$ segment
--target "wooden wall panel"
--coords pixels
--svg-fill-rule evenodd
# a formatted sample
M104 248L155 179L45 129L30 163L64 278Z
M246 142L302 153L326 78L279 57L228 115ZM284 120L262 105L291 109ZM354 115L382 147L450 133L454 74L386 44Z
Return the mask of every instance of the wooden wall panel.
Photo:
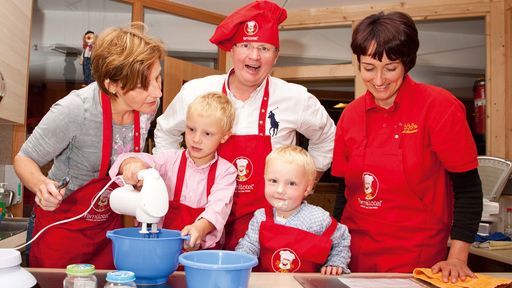
M29 52L31 26L32 8L32 0L10 0L8 1L2 1L0 12L0 70L5 80L6 90L6 94L0 102L0 118L7 121L12 124L15 123L23 124L25 121L25 115L27 100L28 78Z
M512 147L507 147L506 139L508 134L507 127L509 127L512 120L512 116L506 111L507 105L507 100L505 96L506 85L510 85L510 79L506 79L505 42L505 24L504 1L493 1L491 4L491 9L486 19L487 47L486 91L488 120L486 124L486 138L487 154L493 156L504 157L511 156Z
M512 111L512 0L505 0L505 38L504 42L505 50L505 76L504 74L505 86L504 96L506 99L506 111ZM506 155L507 159L512 159L512 118L511 113L507 113L507 117L506 122L507 124L505 134L506 142L505 144L508 149Z
M455 18L481 16L487 14L490 10L490 1L486 0L454 0L450 1L440 0L434 0L430 1L389 1L389 3L371 5L367 4L362 5L358 4L339 7L335 7L312 9L305 9L288 11L288 18L282 25L282 29L290 29L337 26L350 26L355 21L360 20L369 15L381 11L387 11L396 10L405 12L409 14L417 20Z

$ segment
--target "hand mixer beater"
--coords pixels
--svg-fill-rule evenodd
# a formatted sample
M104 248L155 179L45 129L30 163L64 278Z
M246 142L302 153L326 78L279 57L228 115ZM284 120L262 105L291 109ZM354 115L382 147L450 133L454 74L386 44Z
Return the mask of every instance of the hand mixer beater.
M113 190L110 196L110 205L113 211L119 214L134 216L142 225L139 232L150 237L157 235L158 231L157 223L164 217L168 210L169 206L169 201L168 194L165 183L156 169L150 168L138 172L137 176L139 180L143 180L143 184L140 192L135 190L133 186L128 184ZM152 227L148 231L148 223Z

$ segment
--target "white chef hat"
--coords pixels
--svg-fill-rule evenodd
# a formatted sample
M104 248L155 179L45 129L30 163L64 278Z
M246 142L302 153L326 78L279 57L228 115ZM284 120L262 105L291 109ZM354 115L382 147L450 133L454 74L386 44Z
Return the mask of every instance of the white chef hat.
M285 259L290 261L290 262L294 260L295 259L295 255L289 251L285 250L279 252L281 259Z
M364 182L367 183L372 183L374 181L374 177L370 175L366 174L364 174L363 179L364 177Z
M236 162L237 166L239 167L243 167L247 166L248 160L243 158L239 158L241 159L237 159Z

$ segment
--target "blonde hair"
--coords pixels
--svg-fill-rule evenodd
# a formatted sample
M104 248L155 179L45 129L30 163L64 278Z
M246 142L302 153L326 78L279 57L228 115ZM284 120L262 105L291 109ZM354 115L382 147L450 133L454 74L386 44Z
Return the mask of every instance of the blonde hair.
M313 159L309 153L304 149L298 146L294 145L285 145L272 150L266 158L265 165L265 175L267 172L267 168L270 162L276 160L279 162L285 162L289 164L294 164L302 167L306 172L309 181L314 182L316 175L316 167Z
M226 95L218 92L209 92L197 98L190 103L187 109L187 119L191 113L196 113L202 115L213 116L221 121L221 125L226 132L231 132L233 125L235 120L236 114L234 106L231 102Z
M109 91L105 85L105 81L118 82L124 91L130 91L140 87L147 91L150 82L149 75L154 64L158 61L162 60L166 54L163 43L157 39L145 34L146 28L145 24L140 22L133 22L129 27L121 28L108 28L96 39L94 48L91 57L93 75L97 82L101 90L111 96L116 96Z

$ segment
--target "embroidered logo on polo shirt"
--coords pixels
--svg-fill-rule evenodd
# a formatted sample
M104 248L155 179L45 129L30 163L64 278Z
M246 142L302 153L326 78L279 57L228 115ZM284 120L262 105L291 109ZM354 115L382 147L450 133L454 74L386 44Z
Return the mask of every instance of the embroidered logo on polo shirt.
M271 259L272 263L271 262L272 267L275 272L286 273L290 273L294 272L299 269L301 263L300 259L296 253L291 249L287 248L283 248L274 252Z
M272 112L280 107L278 107L270 111L269 112L267 118L271 120L270 121L269 135L273 137L276 136L277 133L279 129L279 121L276 120L276 116L274 112Z
M403 126L402 134L408 134L417 133L418 129L418 124L414 123L405 123Z
M258 29L258 25L256 21L252 20L245 23L244 30L247 35L253 35L257 33Z

